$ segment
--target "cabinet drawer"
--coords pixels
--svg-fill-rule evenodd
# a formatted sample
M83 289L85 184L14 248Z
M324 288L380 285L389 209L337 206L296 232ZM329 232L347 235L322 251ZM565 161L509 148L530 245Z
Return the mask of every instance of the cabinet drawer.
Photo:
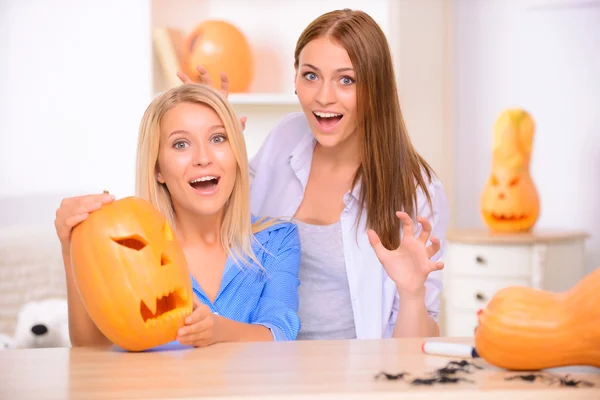
M473 245L454 243L449 243L447 250L446 261L448 272L453 275L491 277L529 277L531 272L532 252L531 247L527 245Z
M458 277L449 279L448 295L447 300L450 306L456 309L469 310L474 312L485 307L497 291L507 286L530 286L529 280L522 278L518 278L506 279L496 278L492 280L480 278Z

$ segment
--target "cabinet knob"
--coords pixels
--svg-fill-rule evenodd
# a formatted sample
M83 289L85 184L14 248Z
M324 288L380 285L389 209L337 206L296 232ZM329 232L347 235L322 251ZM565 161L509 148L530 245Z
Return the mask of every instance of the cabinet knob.
M485 264L485 259L481 256L476 256L476 262L479 264Z
M486 296L484 294L480 293L476 293L476 296L475 296L477 300L481 301L485 301L486 300Z

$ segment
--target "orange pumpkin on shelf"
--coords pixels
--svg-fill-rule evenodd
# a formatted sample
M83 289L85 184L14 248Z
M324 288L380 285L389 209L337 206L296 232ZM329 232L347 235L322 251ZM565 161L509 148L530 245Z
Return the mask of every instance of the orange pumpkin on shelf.
M76 285L89 315L101 332L115 344L128 351L141 351L176 340L177 331L183 324L184 318L191 313L193 297L191 279L183 251L164 216L150 203L138 197L127 197L106 205L90 214L88 218L73 229L71 240L71 259Z
M196 68L199 64L207 69L214 85L219 85L221 72L227 72L230 93L244 92L248 91L253 79L254 70L252 50L248 41L242 32L235 26L225 21L215 20L208 20L198 25L187 37L183 45L182 58L182 71L194 81L198 82L200 77Z
M526 287L510 286L499 290L479 314L479 321L475 333L475 347L480 356L487 362L498 367L513 370L536 370L567 366L584 365L600 367L600 289L600 267L582 279L568 291L556 293Z
M521 109L510 109L503 112L494 124L492 163L492 169L481 196L481 215L485 223L493 232L506 233L526 232L531 230L538 220L540 209L540 202L537 190L529 171L535 124L530 114Z

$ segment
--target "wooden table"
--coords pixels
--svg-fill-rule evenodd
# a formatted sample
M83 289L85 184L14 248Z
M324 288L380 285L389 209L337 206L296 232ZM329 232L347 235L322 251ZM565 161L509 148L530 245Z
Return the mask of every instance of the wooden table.
M505 377L517 375L490 366L480 359L471 360L484 368L471 374L463 373L458 375L474 381L454 384L427 386L411 385L410 380L422 377L456 359L421 354L422 339L382 340L320 341L302 341L282 343L242 343L217 345L205 348L139 353L126 353L108 349L80 348L8 350L0 353L0 399L160 399L184 399L213 397L223 399L261 399L274 398L297 399L464 399L507 400L530 399L600 399L600 370L586 367L556 369L553 373L572 373L571 377L592 382L595 387L566 388L542 382L528 382L520 380L505 381ZM381 370L390 373L409 372L410 376L403 380L374 379ZM471 343L471 339L440 338L444 340Z

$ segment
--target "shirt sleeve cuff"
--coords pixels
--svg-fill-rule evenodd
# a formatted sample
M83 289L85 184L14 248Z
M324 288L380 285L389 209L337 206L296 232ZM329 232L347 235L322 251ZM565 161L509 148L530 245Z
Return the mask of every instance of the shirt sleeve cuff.
M269 328L273 336L274 341L288 341L288 339L284 332L279 328L274 325L267 323L261 323L259 324Z

